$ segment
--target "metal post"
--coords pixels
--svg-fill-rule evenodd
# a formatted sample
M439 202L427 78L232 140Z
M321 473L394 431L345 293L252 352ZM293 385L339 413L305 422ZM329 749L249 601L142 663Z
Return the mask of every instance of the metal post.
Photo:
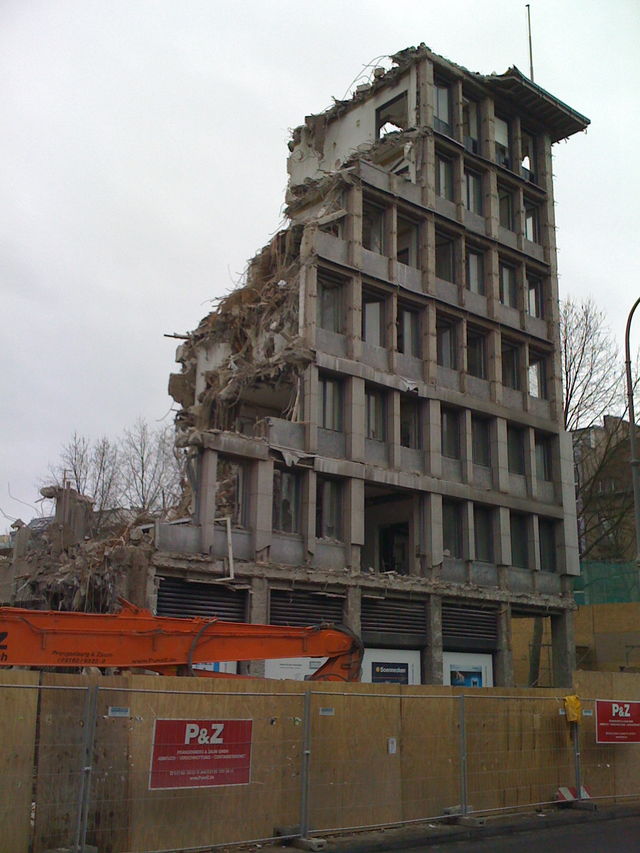
M459 740L460 758L460 779L461 815L466 816L468 812L468 791L467 758L466 726L465 715L465 697L463 693L459 698L459 722L460 736Z
M530 78L533 83L534 81L533 59L532 48L531 23L530 8L530 4L526 4L528 25L529 54L530 62Z
M309 794L310 772L311 744L311 701L312 697L310 689L304 693L303 724L303 747L301 773L301 793L300 816L300 836L305 839L308 836L309 826Z
M630 458L634 503L634 508L636 543L636 561L640 564L640 462L637 451L637 442L634 411L633 386L633 381L631 368L630 335L631 324L634 313L640 302L640 297L632 307L628 316L625 333L625 365L629 418Z
M88 813L90 794L93 753L96 723L98 686L94 685L87 688L83 723L84 727L78 803L78 811L74 844L74 853L83 853L85 848L88 819Z
M571 732L571 736L573 744L574 754L574 766L575 776L576 796L577 800L582 800L582 783L581 762L580 741L579 724L576 722L570 722Z

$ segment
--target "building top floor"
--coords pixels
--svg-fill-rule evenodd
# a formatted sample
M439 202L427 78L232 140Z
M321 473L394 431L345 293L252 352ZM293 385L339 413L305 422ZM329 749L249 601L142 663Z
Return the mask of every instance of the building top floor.
M295 129L290 144L289 171L290 189L339 169L355 154L360 154L381 144L391 137L430 132L457 143L466 150L535 183L540 162L548 154L551 144L587 128L589 120L531 81L514 66L502 75L475 73L445 59L422 44L417 48L408 48L390 57L395 65L388 71L376 67L371 83L358 86L351 99L338 101L323 113L306 117L305 124ZM418 183L420 176L408 170L406 178Z

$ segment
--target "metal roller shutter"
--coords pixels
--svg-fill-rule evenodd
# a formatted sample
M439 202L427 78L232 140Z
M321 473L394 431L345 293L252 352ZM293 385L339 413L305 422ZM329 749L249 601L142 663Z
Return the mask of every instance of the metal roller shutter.
M414 635L422 640L426 637L426 620L425 601L394 598L375 599L363 596L361 607L361 625L363 634L409 634Z
M210 617L214 616L224 621L246 622L246 591L238 591L214 584L187 581L181 578L166 577L159 580L157 604L157 615L182 617L195 616Z
M297 590L272 590L270 598L270 623L274 625L283 625L303 627L324 622L339 624L343 622L344 597L309 592Z
M442 607L442 626L443 642L445 646L461 648L491 650L497 647L498 632L497 619L498 614L496 610L468 607L445 603Z

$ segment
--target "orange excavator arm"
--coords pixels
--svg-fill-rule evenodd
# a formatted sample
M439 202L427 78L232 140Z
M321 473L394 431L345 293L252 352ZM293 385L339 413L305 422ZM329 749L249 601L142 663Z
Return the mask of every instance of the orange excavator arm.
M301 657L325 657L329 659L309 678L313 680L340 681L359 681L363 645L356 635L343 626L323 625L316 627L288 627L226 622L216 619L159 617L120 598L121 610L115 614L100 614L59 611L41 611L6 607L0 608L0 667L21 666L44 667L107 667L151 670L161 674L180 674L211 675L206 670L192 670L193 664L214 661L238 661Z

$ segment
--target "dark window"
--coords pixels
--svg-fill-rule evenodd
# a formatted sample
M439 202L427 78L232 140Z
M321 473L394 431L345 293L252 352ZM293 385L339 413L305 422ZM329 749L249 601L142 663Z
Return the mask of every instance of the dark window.
M551 438L536 433L535 442L536 474L537 479L541 481L552 481L552 458L551 451L552 449Z
M442 455L451 458L460 459L460 422L459 413L456 409L441 408L441 435Z
M382 572L394 572L404 575L409 573L409 525L405 522L380 527L379 538Z
M445 235L436 233L436 277L452 282L455 281L454 270L454 241Z
M407 129L408 125L408 104L407 93L405 92L379 107L376 111L376 136L380 138L391 132Z
M450 159L438 155L436 158L436 193L437 195L450 201L454 201L453 164Z
M551 572L556 571L557 566L556 551L556 522L550 519L539 518L538 522L539 532L540 564L541 570Z
M451 102L449 86L443 82L436 81L434 88L434 128L438 131L446 134L451 135Z
M532 317L544 318L544 302L543 283L541 278L533 275L527 275L527 288L528 292L527 305L528 312Z
M299 517L301 502L300 478L298 473L275 468L274 472L273 493L273 529L278 532L291 533L298 533L300 529L299 522Z
M453 321L439 317L436 323L437 363L438 365L452 369L457 369L458 360L457 357L457 331L455 323Z
M366 438L379 441L386 441L385 416L385 398L383 392L375 389L365 388L365 434Z
M528 525L526 516L511 512L510 517L511 557L513 566L521 568L529 568L528 541Z
M469 170L465 170L465 204L468 210L481 216L483 212L482 177L479 173Z
M471 375L476 377L485 379L487 374L486 365L486 333L472 328L467 328L467 372Z
M474 250L468 250L466 260L466 280L467 288L472 292L484 295L485 291L484 274L484 253Z
M320 375L319 380L319 421L318 425L323 428L340 431L343 427L342 422L342 385L338 380Z
M499 225L508 230L514 231L514 206L513 193L511 189L502 185L498 185L499 217Z
M486 562L493 562L494 558L493 541L494 541L493 530L493 512L490 508L480 505L474 505L474 524L475 556L477 561Z
M535 138L529 133L522 131L521 138L521 168L523 177L531 182L536 180L536 159Z
M525 201L525 235L526 239L532 242L539 243L540 239L539 210L538 206L531 202Z
M465 149L473 153L479 153L479 107L476 101L465 98L463 101L463 132Z
M502 363L502 384L507 387L517 390L521 389L520 366L520 349L517 345L503 342L501 349Z
M463 558L464 554L463 537L462 512L463 507L460 503L455 501L443 500L442 505L443 537L443 549L445 556L449 556L455 558Z
M341 538L341 528L340 524L342 513L342 484L338 481L318 476L316 490L316 537L338 540Z
M486 467L490 467L491 462L490 441L490 424L489 419L472 416L472 456L474 464Z
M500 263L500 301L508 307L517 308L517 294L516 271L514 267Z
M521 475L525 475L525 434L523 429L508 424L507 431L508 455L508 467L510 472L516 474Z
M365 201L363 205L363 248L380 254L384 254L385 246L385 213L384 209L374 204Z
M419 263L419 255L418 251L419 239L419 227L417 223L398 215L397 220L397 259L399 262L412 267L418 267Z
M494 121L495 135L495 156L496 162L500 165L510 168L510 130L508 122L500 117L496 116Z
M243 526L247 525L248 493L248 471L246 464L233 461L226 457L220 456L218 460L215 505L215 518L222 518L230 517L233 526Z
M547 359L545 355L529 349L529 367L528 372L529 390L529 394L534 397L542 399L546 399L548 395L546 367L547 369Z
M344 333L344 284L341 280L332 278L324 273L318 273L317 286L318 299L317 304L317 321L319 326L324 329L336 333Z
M385 345L384 323L385 321L384 313L385 303L381 297L363 292L362 317L362 339L371 345L381 347Z
M397 334L397 344L398 352L415 357L420 357L421 352L420 341L420 334L419 311L399 304L398 309Z
M419 405L417 400L403 395L400 399L400 442L403 447L419 449L421 445L420 440L419 415Z

